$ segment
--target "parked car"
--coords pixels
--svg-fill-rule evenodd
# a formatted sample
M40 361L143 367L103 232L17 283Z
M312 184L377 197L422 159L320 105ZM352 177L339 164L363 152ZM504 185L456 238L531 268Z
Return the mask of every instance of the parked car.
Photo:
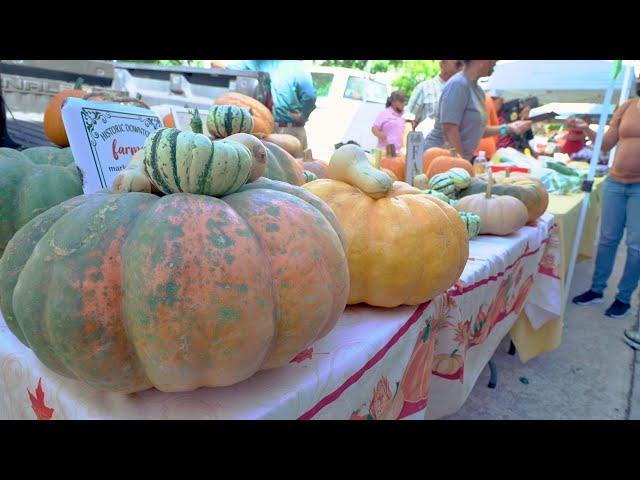
M315 157L328 160L333 152L336 144L354 140L364 149L369 151L377 145L377 139L371 132L371 127L378 113L384 109L389 92L389 88L386 84L372 79L370 75L361 70L333 67L310 66L310 71L317 94L316 108L312 113L306 125L308 144L313 151Z

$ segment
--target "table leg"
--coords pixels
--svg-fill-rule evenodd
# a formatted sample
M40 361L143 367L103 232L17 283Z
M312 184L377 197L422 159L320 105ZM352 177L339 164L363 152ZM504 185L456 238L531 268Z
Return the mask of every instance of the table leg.
M511 355L515 355L516 351L516 348L513 342L511 340L508 354Z
M488 386L488 388L494 389L496 387L497 383L497 367L493 359L490 359L488 363L490 370L490 378Z

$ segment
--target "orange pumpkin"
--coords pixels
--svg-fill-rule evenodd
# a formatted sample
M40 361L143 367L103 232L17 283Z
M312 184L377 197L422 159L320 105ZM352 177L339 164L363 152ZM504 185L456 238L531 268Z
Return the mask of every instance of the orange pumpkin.
M404 400L411 403L417 403L427 399L430 389L434 349L434 338L431 334L431 325L427 324L421 331L417 339L408 364L403 374L400 384Z
M446 172L452 168L463 168L472 176L476 176L472 164L468 161L460 157L444 156L439 156L432 160L427 167L423 164L423 171L427 176L428 178L432 178L437 174Z
M303 160L303 166L305 170L312 172L320 179L325 178L329 178L329 172L328 163L324 161L315 159L314 160L311 149L307 149L304 153Z
M235 92L227 92L216 98L215 105L234 105L245 108L251 113L254 124L252 133L269 135L275 132L275 123L271 111L263 104L259 101L251 97Z
M275 144L282 148L294 157L298 157L302 155L302 145L299 139L292 135L288 134L278 134L274 133L266 136L264 140Z
M423 171L426 171L430 163L436 158L442 156L451 156L455 155L455 151L438 147L433 147L426 150L423 155Z
M172 114L170 113L163 117L163 123L165 127L170 128L176 128L175 126L175 122Z
M455 350L450 354L447 353L435 355L433 362L432 371L440 376L449 377L455 376L459 372L463 365L463 360L461 355L457 354L457 350Z
M52 97L44 113L44 133L51 142L61 147L69 147L69 142L62 118L61 111L62 105L66 99L71 97L78 98L83 98L86 92L81 89L83 79L79 78L76 82L73 89L67 89L60 92Z
M397 180L403 181L405 180L406 162L404 156L398 155L395 149L395 145L391 144L386 146L386 154L382 159L380 164L382 168L387 169L393 172Z

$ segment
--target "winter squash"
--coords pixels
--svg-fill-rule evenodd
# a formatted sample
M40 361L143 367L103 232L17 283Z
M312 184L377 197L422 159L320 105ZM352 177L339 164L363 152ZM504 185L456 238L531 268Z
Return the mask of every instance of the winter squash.
M386 168L380 168L380 171L384 172L386 174L394 181L400 181L400 180L395 174L393 171Z
M432 161L436 158L442 156L455 156L456 154L454 149L448 149L437 147L433 147L426 150L423 155L423 170L425 173Z
M463 158L446 156L439 156L432 160L426 168L423 165L423 172L430 178L439 173L444 173L453 168L462 168L468 172L471 177L475 175L472 164Z
M161 197L144 193L99 193L76 197L53 208L28 223L14 236L0 262L0 307L11 331L50 369L63 376L80 380L99 390L128 393L155 388L169 393L234 384L252 376L256 371L286 365L299 353L331 330L345 307L350 284L345 249L335 216L314 196L296 187L260 179L240 191L222 198L180 193Z
M237 133L251 133L253 129L253 120L251 114L247 109L233 105L213 105L208 112L206 123L208 132L214 137L219 138L224 138Z
M314 173L318 178L329 178L328 168L328 164L326 161L314 159L311 149L307 149L303 155L303 169Z
M266 172L268 157L266 147L260 140L253 135L245 133L238 133L225 138L228 141L233 141L245 145L251 153L252 159L252 167L248 182L252 182L261 177Z
M424 173L422 173L415 176L413 182L413 186L422 190L427 189L428 189L429 179Z
M459 211L471 213L479 216L481 222L479 234L508 235L513 233L522 227L527 223L529 214L526 207L521 201L514 197L507 195L498 196L492 194L493 186L493 181L490 174L490 180L487 186L486 193L482 193L466 196L458 200L455 208Z
M113 182L111 190L116 193L138 192L153 193L161 193L161 191L151 180L145 171L144 162L144 150L138 150L132 157L129 163L124 170L120 171Z
M390 144L386 146L386 152L382 159L380 164L382 168L387 169L393 172L396 178L401 181L405 181L406 161L404 157L396 153L395 146L396 145Z
M73 160L70 149L60 149L53 147L37 147L20 151L0 147L0 257L14 233L33 218L65 200L83 193L81 175Z
M310 182L318 179L318 177L312 172L305 170L304 169L303 174L305 183L309 183Z
M498 173L494 177L496 184L492 186L494 195L506 195L511 196L520 200L524 203L528 211L528 222L534 221L542 215L546 210L548 206L549 200L548 192L542 183L536 178L521 174L512 174L508 177L507 174ZM475 177L468 187L460 191L458 195L460 198L479 193L485 192L487 188L487 182L484 177Z
M459 373L463 365L463 359L461 355L455 349L451 354L447 353L435 355L433 362L432 371L440 376L447 377L452 377Z
M403 374L400 384L404 401L412 403L417 403L421 401L427 400L430 389L434 350L434 337L431 333L431 326L428 322L418 336L408 364Z
M212 141L201 133L195 133L202 129L199 116L194 110L192 122L193 132L183 132L178 129L162 128L155 131L146 139L144 146L144 169L153 184L166 194L183 192L215 196L227 195L237 191L249 178L253 168L253 160L250 150L243 144L228 140Z
M430 178L428 185L429 189L437 191L449 197L453 197L455 193L456 189L454 182L448 174L448 172L440 173Z
M455 210L447 204L403 182L393 182L389 176L371 166L364 152L357 146L345 145L335 151L330 161L331 179L320 179L303 186L325 201L334 211L347 238L351 290L348 304L365 303L371 305L391 308L401 305L417 305L445 291L459 278L468 257L468 239L464 224Z
M80 77L72 89L66 89L53 96L49 102L44 113L43 125L45 134L50 141L60 147L69 147L69 142L64 125L61 112L62 105L66 99L71 97L78 98L83 98L86 92L81 89L83 81Z
M427 190L422 190L422 192L428 195L430 195L446 203L450 203L450 199L444 194L436 190L426 189Z
M301 162L294 158L293 156L277 145L266 141L261 141L267 150L267 165L263 177L273 180L285 182L293 185L300 186L304 184L304 170Z
M446 172L449 177L452 181L457 191L468 187L471 181L471 176L466 169L455 167Z
M469 236L469 240L476 238L480 232L481 220L479 216L468 212L459 212L459 214L464 223Z
M253 133L267 135L274 133L275 129L275 123L271 111L263 104L259 101L253 98L243 94L234 92L227 92L216 98L215 105L234 105L247 109L253 117Z
M278 134L274 133L267 136L263 139L269 142L278 145L290 154L295 157L302 157L302 145L299 139L292 135L286 134Z

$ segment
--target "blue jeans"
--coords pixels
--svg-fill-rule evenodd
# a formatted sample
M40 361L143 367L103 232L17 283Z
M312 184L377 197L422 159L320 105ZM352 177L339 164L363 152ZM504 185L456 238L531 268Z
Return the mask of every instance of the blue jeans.
M602 196L602 207L600 236L591 288L594 292L603 293L606 287L614 265L617 249L626 228L627 257L623 275L619 283L616 299L627 304L631 304L631 297L638 284L640 276L640 184L621 184L608 176L603 183Z

